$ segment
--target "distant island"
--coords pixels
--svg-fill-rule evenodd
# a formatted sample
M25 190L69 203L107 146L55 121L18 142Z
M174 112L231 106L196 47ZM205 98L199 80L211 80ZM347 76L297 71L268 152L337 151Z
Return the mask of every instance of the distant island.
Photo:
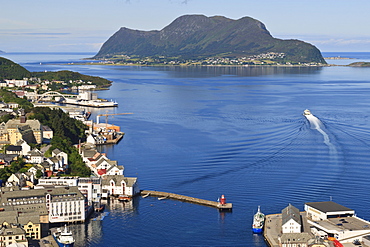
M283 40L272 37L262 22L249 17L245 17L235 20L220 16L207 17L203 15L185 15L176 19L170 24L159 31L146 31L134 30L123 27L107 40L93 59L102 60L106 63L116 64L167 65L289 65L327 65L321 53L314 45L298 40Z
M358 67L370 67L370 62L355 62L350 64L347 66Z
M0 54L4 54L5 52L0 50Z

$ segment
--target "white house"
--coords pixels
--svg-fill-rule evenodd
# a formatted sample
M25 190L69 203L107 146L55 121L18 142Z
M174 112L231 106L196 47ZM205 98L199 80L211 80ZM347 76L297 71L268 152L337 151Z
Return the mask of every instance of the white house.
M44 160L44 156L41 151L36 148L34 149L29 152L28 152L27 156L28 156L27 162L34 164L41 164Z
M104 175L102 178L102 186L103 194L105 193L104 197L108 197L110 195L114 196L123 195L131 197L139 193L140 193L139 187L138 185L137 178L124 177L123 175Z
M98 176L107 175L122 175L123 177L124 171L124 170L122 166L117 166L117 161L114 161L101 157L97 162L90 167L93 172Z
M15 173L13 174L7 179L6 186L12 186L27 187L25 186L33 187L34 182L35 178L34 174L31 172L27 172L25 173Z
M302 226L302 222L300 213L298 209L290 204L288 206L282 210L282 233L301 233Z
M27 155L27 153L31 151L31 147L27 142L22 139L20 140L16 143L17 146L21 146L22 148L22 155L25 155L23 156Z
M61 159L62 164L66 166L68 165L68 154L64 152L59 150L60 149L54 149L52 152L52 157L57 157L60 161Z

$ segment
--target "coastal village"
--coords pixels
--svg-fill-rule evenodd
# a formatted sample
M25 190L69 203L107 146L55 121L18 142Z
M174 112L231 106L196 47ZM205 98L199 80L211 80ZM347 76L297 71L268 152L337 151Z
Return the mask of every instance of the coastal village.
M67 176L71 166L68 161L68 154L57 148L51 151L51 156L44 153L50 148L50 144L55 132L48 126L42 125L38 119L28 119L22 108L15 102L0 102L0 117L9 114L13 117L5 122L0 123L0 148L4 149L0 156L0 170L8 167L20 160L26 163L26 171L12 173L6 181L1 181L0 214L0 246L29 246L30 241L48 238L44 242L58 241L50 237L50 228L67 224L84 222L104 209L103 199L112 199L122 201L131 201L132 197L140 193L137 177L125 177L124 172L124 166L120 165L117 161L111 160L103 153L97 152L97 145L116 143L123 137L124 133L120 131L119 126L87 120L90 114L82 108L74 108L42 103L34 99L35 93L25 90L28 84L27 77L23 80L7 80L0 85L11 90L14 86L13 92L19 97L25 97L33 102L34 106L43 107L60 108L71 117L81 121L88 126L86 142L74 144L84 163L91 171L91 177L85 177ZM95 95L90 91L83 91L80 95ZM56 95L46 95L45 99L55 99ZM91 89L93 85L88 86L84 85L84 89ZM99 116L107 116L111 114L100 114ZM40 83L37 87L43 87ZM63 231L58 233L63 235Z

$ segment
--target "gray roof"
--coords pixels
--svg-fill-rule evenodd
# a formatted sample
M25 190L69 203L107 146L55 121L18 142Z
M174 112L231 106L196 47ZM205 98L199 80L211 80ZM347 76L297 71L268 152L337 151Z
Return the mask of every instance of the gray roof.
M36 148L35 148L27 153L30 155L33 156L43 156L42 152Z
M6 191L2 193L0 201L0 206L5 205L9 205L18 206L23 205L16 202L24 203L28 204L22 204L29 207L35 204L44 203L46 193L53 196L60 196L64 195L69 196L76 196L76 199L82 200L84 197L78 189L78 187L72 186L70 187L60 187L56 188L38 189L23 190L13 191ZM56 197L55 200L58 200L59 197ZM54 199L52 197L52 202Z
M133 177L125 177L122 175L104 175L102 178L102 185L108 186L110 185L110 181L112 180L116 183L114 184L120 184L123 180L127 187L133 187L133 185L137 182L137 178Z
M53 150L52 153L56 154L56 155L62 152L62 151L57 148Z
M289 206L288 206L282 210L282 225L283 225L287 222L292 219L298 223L298 224L302 225L301 223L301 219L299 210L295 207L293 205L289 204Z
M327 201L323 202L315 202L305 203L305 204L318 210L325 213L332 212L349 211L353 211L353 212L355 211L351 209L341 205L332 201Z
M29 214L20 214L22 215L18 216L18 223L22 225L26 225L30 222L32 222L34 224L38 224L40 223L40 219L39 215Z
M52 129L48 126L42 126L43 131L52 131Z
M7 162L11 162L13 160L17 157L19 156L15 154L1 154L0 152L0 160L3 160Z
M21 123L20 119L11 119L6 123L6 127L9 128L16 128L29 125L28 126L33 130L39 130L41 129L41 125L39 121L37 120L26 120L26 122L25 123Z
M84 149L82 152L83 157L85 157L90 158L94 156L97 152L96 150L88 149Z
M0 230L0 235L6 236L17 235L25 234L25 230L20 227L13 228L13 227L8 228L2 227Z
M6 149L6 151L15 151L19 152L22 151L22 146L9 145Z

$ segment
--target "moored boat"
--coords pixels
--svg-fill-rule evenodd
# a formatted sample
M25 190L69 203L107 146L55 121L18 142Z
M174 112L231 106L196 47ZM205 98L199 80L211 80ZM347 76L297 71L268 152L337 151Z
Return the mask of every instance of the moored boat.
M261 233L263 228L265 219L265 215L260 211L260 206L258 206L258 210L256 214L254 215L252 229L254 234L255 233Z
M53 234L53 236L59 247L73 247L74 245L75 240L74 239L71 231L68 231L67 227L65 225L63 232L59 227Z
M131 200L131 198L127 196L123 195L119 195L118 200L120 201L127 202Z

